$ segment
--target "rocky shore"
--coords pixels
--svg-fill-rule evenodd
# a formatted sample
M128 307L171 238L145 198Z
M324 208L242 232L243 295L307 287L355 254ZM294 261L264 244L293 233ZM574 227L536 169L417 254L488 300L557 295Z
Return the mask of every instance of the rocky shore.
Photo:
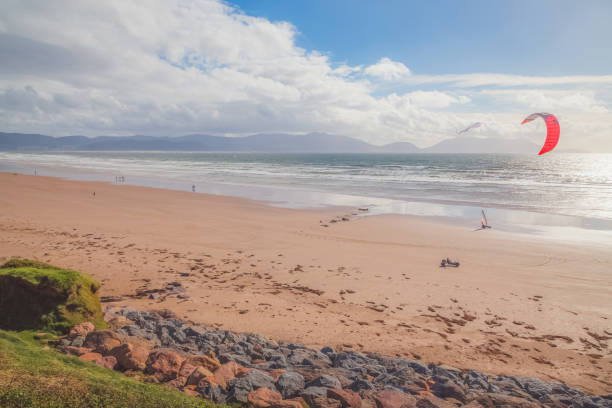
M474 371L463 371L452 367L421 363L410 359L324 347L320 351L297 344L277 343L260 335L235 332L191 325L177 318L169 311L140 312L130 308L112 309L107 310L106 319L115 330L94 331L93 325L86 323L76 326L57 346L64 352L132 376L143 376L147 380L167 384L192 395L198 395L219 403L245 403L258 408L276 407L289 408L331 408L488 407L612 407L612 394L593 396L561 383L551 383L528 377L489 375Z

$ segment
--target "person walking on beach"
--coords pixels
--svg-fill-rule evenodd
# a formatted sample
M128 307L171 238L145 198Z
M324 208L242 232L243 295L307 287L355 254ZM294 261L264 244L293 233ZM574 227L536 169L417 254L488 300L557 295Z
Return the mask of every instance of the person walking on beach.
M196 187L194 183L192 186L192 192L196 193L195 192L196 190Z

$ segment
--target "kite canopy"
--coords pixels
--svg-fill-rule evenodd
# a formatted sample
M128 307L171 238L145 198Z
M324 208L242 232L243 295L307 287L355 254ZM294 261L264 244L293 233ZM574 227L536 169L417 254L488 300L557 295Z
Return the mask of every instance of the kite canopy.
M547 128L547 137L545 142L541 150L538 154L542 155L554 149L558 142L560 133L560 128L559 123L557 119L554 115L547 113L533 113L523 120L522 124L530 122L540 117L545 121Z
M483 124L480 122L476 122L474 123L462 130L457 132L457 134L461 134L469 131L472 129L480 127Z

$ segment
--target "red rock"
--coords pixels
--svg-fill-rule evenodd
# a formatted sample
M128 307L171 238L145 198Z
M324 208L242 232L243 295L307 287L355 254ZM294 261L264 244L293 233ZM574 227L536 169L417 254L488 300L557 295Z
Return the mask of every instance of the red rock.
M245 368L234 362L229 362L224 364L223 364L218 368L214 371L213 377L214 376L213 380L215 384L224 388L226 387L228 382L238 377L239 379L239 374L246 375Z
M92 362L102 367L110 369L114 369L117 365L117 361L114 357L110 356L103 357L100 353L93 352L89 352L79 356L79 359L84 360L82 361Z
M190 374L188 377L186 384L189 385L199 385L202 380L213 377L213 375L210 371L203 367L196 367Z
M459 406L445 400L432 395L426 395L421 397L420 397L416 404L417 408L455 408Z
M186 388L182 390L184 391L183 392L188 395L196 397L200 395L200 393L198 391Z
M69 346L65 346L60 348L61 351L67 354L73 355L76 356L80 356L84 354L92 352L94 350L83 347Z
M170 350L160 349L161 350L156 350L150 353L146 362L146 367L145 371L149 374L153 374L154 378L161 382L166 382L177 378L184 359L176 353Z
M94 362L95 360L102 359L102 354L94 352L89 352L79 356L79 359L84 360L82 361Z
M312 402L310 406L313 408L341 408L341 403L339 400L331 399L332 398L316 397L318 398L313 398L311 402Z
M108 353L116 358L119 366L122 370L139 370L141 371L145 369L147 360L151 349L138 345L134 345L130 343L126 343L112 349L112 350Z
M282 399L282 395L267 388L258 388L258 389L249 393L247 397L249 403L257 408L265 408L269 407L275 403L279 403Z
M342 408L360 408L362 403L361 398L358 394L350 390L336 389L331 388L327 390L327 397L338 400L342 403Z
M186 362L196 367L200 366L205 368L212 372L218 369L221 365L217 359L208 356L202 355L194 355L186 358Z
M86 337L89 333L94 331L95 330L95 326L90 322L83 322L73 327L70 331L68 335L68 339L73 339L78 336L81 336Z
M307 403L302 404L302 402L294 399L290 399L292 400L283 400L270 405L270 408L303 408L307 407Z
M400 391L392 390L384 390L375 394L374 399L378 408L416 408L416 399L412 396L404 393Z
M184 361L179 371L179 372L178 376L183 377L189 377L191 374L196 368L197 367L190 364L186 361Z
M109 330L103 330L101 331L94 331L87 334L84 344L85 347L92 348L97 352L105 355L109 353L113 348L120 346L121 342L119 336L115 333Z
M115 357L111 356L105 356L100 359L101 360L96 360L95 363L102 367L113 370L117 367L117 361Z

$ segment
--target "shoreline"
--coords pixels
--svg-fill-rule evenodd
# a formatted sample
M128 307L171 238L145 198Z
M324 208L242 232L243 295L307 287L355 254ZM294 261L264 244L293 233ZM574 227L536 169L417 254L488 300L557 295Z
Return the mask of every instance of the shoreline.
M499 231L522 234L524 240L531 236L540 239L591 245L600 242L612 242L612 220L590 217L582 215L550 214L541 209L533 209L493 204L484 207L474 202L469 202L438 199L423 199L416 197L407 199L380 196L370 197L345 192L337 193L304 187L238 184L230 182L207 181L196 186L198 194L240 198L265 203L269 206L302 210L322 210L367 207L370 211L364 215L389 215L412 216L449 224L475 228L479 226L481 208L485 209L491 224ZM57 177L72 181L113 183L111 178L117 174L108 170L100 170L35 163L28 167L23 162L13 161L9 168L0 172L28 175L26 168L37 169L45 169L46 177ZM178 191L191 191L192 182L170 178L156 178L150 175L128 175L126 185Z
M280 208L245 199L143 187L0 173L0 183L7 193L0 199L1 257L20 256L38 259L89 273L102 282L101 295L118 298L111 304L132 306L140 310L163 307L173 310L182 318L226 329L261 333L272 338L300 342L310 346L337 344L359 350L420 357L425 361L501 374L530 375L549 380L560 380L591 392L602 392L612 386L610 311L612 255L597 245L545 242L498 230L475 234L463 227L416 217L391 215L357 217L334 223L328 222L350 212L336 208L305 210ZM181 283L183 298L160 291L173 281ZM447 256L462 263L459 269L439 268L440 259Z

